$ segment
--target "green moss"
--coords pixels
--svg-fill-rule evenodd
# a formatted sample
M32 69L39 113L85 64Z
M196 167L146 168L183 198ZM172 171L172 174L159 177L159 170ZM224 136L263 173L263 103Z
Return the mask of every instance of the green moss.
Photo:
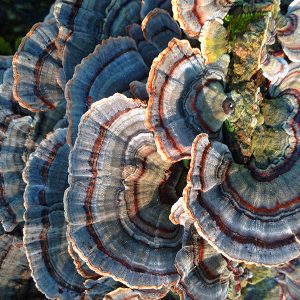
M190 168L190 160L185 159L181 162L183 162L183 166L188 169Z
M17 37L15 41L15 49L17 50L22 40L22 37Z
M13 52L12 48L8 42L2 37L0 37L0 55L11 55Z
M224 125L225 123L225 127L228 132L234 132L234 127L230 121L229 120L225 120Z
M238 15L230 14L226 15L224 19L224 25L227 29L229 33L229 38L230 42L235 40L237 36L241 35L247 31L247 29L248 25L257 21L263 17L264 17L266 13L264 12L256 12L254 13L243 13Z

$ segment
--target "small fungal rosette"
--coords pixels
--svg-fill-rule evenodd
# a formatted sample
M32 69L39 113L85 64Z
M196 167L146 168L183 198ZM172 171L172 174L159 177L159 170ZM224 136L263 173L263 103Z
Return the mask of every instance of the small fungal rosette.
M226 145L218 142L210 142L206 134L200 134L193 143L191 167L187 179L188 184L184 191L184 206L190 217L194 219L197 230L213 247L226 256L235 260L271 266L280 264L299 256L298 230L299 210L299 188L297 182L299 175L299 161L294 159L289 169L284 169L279 172L255 174L244 165L237 164L233 160L231 153Z
M276 24L276 30L278 39L282 46L283 50L290 60L294 62L300 62L300 28L299 24L300 12L300 0L295 0L289 4L288 10L287 14L278 18Z
M189 37L194 38L198 38L202 27L206 21L211 19L218 18L223 19L226 15L236 0L226 0L228 1L220 0L172 0L172 4L174 19L178 21L181 27L186 33Z
M277 269L280 275L284 276L283 282L285 299L289 300L298 299L300 294L300 259L298 258L295 259L280 266Z
M32 275L38 288L47 298L66 299L80 299L85 290L84 284L84 278L78 274L72 259L68 252L68 242L66 236L66 224L64 216L64 205L63 200L64 192L68 185L68 165L69 145L66 144L66 129L58 129L53 133L49 134L46 139L42 141L38 148L31 155L24 171L24 179L27 184L24 196L26 210L24 216L25 220L24 231L24 244Z
M79 122L81 117L89 108L94 102L106 97L112 96L116 92L122 93L130 90L129 84L134 81L139 80L143 80L147 78L148 68L145 64L141 56L133 39L128 37L119 37L117 38L111 38L104 41L93 50L95 51L82 60L81 64L77 66L73 78L67 83L65 93L67 101L67 112L69 124L68 135L68 142L73 145L77 136Z
M168 288L176 282L178 275L174 266L175 255L181 247L182 231L179 226L173 225L168 218L172 204L176 202L178 197L175 188L179 178L181 166L172 173L173 168L178 166L163 161L157 152L152 133L147 130L144 124L145 118L145 109L139 101L130 99L120 94L114 94L93 104L88 112L82 117L76 142L70 155L69 182L70 186L65 195L65 207L68 226L68 238L72 243L75 250L91 269L102 275L108 275L134 289L153 289Z
M59 85L57 78L59 78L62 66L60 57L57 50L56 41L58 34L58 29L55 22L48 23L36 23L29 32L23 39L16 53L13 58L13 68L14 76L13 95L16 101L23 107L33 112L52 110L62 101L64 101L64 95L63 91Z
M132 81L129 85L131 94L132 94L134 98L137 98L143 101L145 101L149 99L148 91L147 90L146 83L138 81Z
M220 254L202 238L198 235L194 226L187 226L188 236L187 240L184 244L183 248L177 253L175 264L179 274L180 274L180 279L175 288L183 300L202 299L210 299L221 300L226 299L229 285L229 272L227 268L227 262L221 254Z
M273 83L275 82L279 79L285 77L289 70L289 66L287 62L284 58L274 56L268 53L264 53L262 56L261 64L261 68L263 72L263 76Z
M148 13L147 16L143 19L141 27L144 35L145 39L153 44L158 50L160 52L165 49L168 45L172 38L176 38L181 39L181 30L177 24L172 18L168 12L162 9L156 8Z
M190 158L191 146L194 139L199 133L206 132L214 138L220 137L220 130L224 121L228 118L229 112L227 109L227 97L224 91L225 79L229 62L229 56L225 54L218 61L213 64L205 65L199 49L191 47L187 40L183 40L173 39L168 46L153 62L148 79L148 84L149 100L146 115L146 125L154 134L157 147L159 152L163 159L172 162L178 161L186 158Z

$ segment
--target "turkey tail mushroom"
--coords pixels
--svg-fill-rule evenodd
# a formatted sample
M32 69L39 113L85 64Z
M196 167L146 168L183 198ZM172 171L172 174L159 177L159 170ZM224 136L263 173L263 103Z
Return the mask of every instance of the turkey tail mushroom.
M162 9L156 8L148 13L144 19L142 23L142 29L145 39L153 44L158 50L160 52L165 49L170 41L174 38L181 39L181 31L179 27L169 14L169 13Z
M277 32L277 36L282 46L283 50L290 60L294 62L300 62L300 29L299 22L298 18L300 18L300 0L295 0L289 5L287 14L285 16L281 17L277 20L276 28Z
M298 221L299 217L299 188L296 182L299 175L299 160L294 161L294 165L288 170L278 174L274 177L256 178L246 166L234 163L227 146L217 142L210 143L207 135L201 134L193 142L191 167L188 176L188 184L184 191L184 200L188 213L195 221L195 225L200 235L204 237L213 247L226 256L235 260L271 266L279 264L299 256L300 250L298 239L299 231Z
M209 299L222 300L226 299L229 285L229 272L227 268L227 261L211 246L202 238L198 234L193 226L190 226L189 233L190 237L188 241L176 255L175 265L180 276L180 279L175 288L178 292L183 300L202 299Z
M33 112L52 110L62 101L64 101L64 93L57 81L62 66L56 44L56 40L58 35L58 30L56 22L48 24L40 23L34 25L27 35L23 39L16 53L13 58L13 68L14 76L13 95L15 99L23 107Z
M177 252L181 247L182 230L178 227L172 224L168 218L172 204L178 199L175 189L178 178L172 174L172 165L162 161L156 149L152 134L147 130L144 124L145 116L145 109L139 101L134 101L120 94L116 94L112 97L103 99L93 104L88 112L82 117L76 142L70 156L69 182L70 186L65 195L66 216L68 224L68 236L72 242L75 250L88 265L92 269L101 275L108 275L134 289L158 289L172 285L177 281L178 276L173 263ZM163 193L165 185L168 185L168 193Z
M206 21L214 18L218 18L223 19L226 15L236 0L229 0L225 1L221 0L172 0L172 5L173 9L174 19L178 21L181 27L186 33L189 37L194 38L198 38L202 27Z
M135 80L142 80L147 77L148 69L137 49L134 40L128 37L120 37L116 38L111 38L102 42L102 44L96 47L95 51L82 60L81 64L76 67L74 76L68 83L66 87L67 111L69 123L68 142L74 144L77 134L78 126L81 116L88 110L92 103L105 97L109 97L116 92L124 92L130 89L129 84Z
M216 64L205 65L199 49L192 48L187 40L181 40L173 39L168 46L153 62L149 76L148 81L149 102L146 114L146 125L150 131L154 132L156 144L159 152L164 159L170 162L181 160L185 158L190 158L191 146L194 139L200 132L207 132L216 138L219 134L223 121L227 119L227 115L222 106L226 99L226 95L224 91L224 84L229 62L229 56L224 54Z
M26 140L31 128L32 119L29 115L24 117L11 113L4 115L10 111L5 110L1 110L0 116L1 120L0 160L0 220L5 230L6 231L10 232L19 224L23 223L23 215L24 211L23 196L25 185L22 179L22 173L25 165L24 156L27 150L26 145Z
M24 234L24 243L28 260L32 271L32 275L39 290L49 298L68 299L81 299L80 297L84 292L84 279L78 274L72 259L68 252L68 242L66 238L66 224L64 216L64 209L63 198L64 192L68 185L67 179L68 175L68 163L69 147L66 143L66 129L58 129L53 133L48 135L47 139L43 140L35 152L31 155L24 172L24 179L27 184L24 196L26 210L24 215L25 219Z

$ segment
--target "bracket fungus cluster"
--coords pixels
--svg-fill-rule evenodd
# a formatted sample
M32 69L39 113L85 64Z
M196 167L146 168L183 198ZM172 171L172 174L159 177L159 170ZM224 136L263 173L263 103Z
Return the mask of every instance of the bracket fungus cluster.
M45 20L33 26L24 38L14 56L0 57L0 299L79 299L92 300L159 299L206 300L267 299L300 299L300 28L300 1L266 0L261 1L161 0L55 0Z

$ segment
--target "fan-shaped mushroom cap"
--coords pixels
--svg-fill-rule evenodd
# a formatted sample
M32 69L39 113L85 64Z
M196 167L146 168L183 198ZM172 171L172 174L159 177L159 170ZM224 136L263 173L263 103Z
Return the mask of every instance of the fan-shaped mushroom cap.
M228 45L229 47L227 36L227 31L223 25L223 21L217 18L216 19L208 20L203 26L200 33L199 40L201 43L201 53L207 64L208 63L213 63L217 61L222 55L228 52Z
M207 132L213 136L217 136L222 125L227 116L222 107L223 102L226 98L224 91L224 83L229 61L229 55L223 55L219 61L215 64L205 65L198 49L193 49L187 40L181 40L173 39L168 46L154 61L152 65L148 80L149 102L146 118L146 125L150 130L154 132L156 144L159 152L163 158L168 161L176 161L190 157L190 152L192 143L197 134L204 131Z
M32 118L28 116L24 117L20 117L15 115L8 115L5 121L3 122L4 126L1 132L2 138L0 153L0 204L1 202L0 211L0 220L5 230L9 232L13 230L19 223L23 221L24 206L23 205L23 194L25 187L25 185L22 179L22 173L24 166L23 155L26 150L25 144L30 128L32 122Z
M199 233L217 249L225 255L236 260L240 260L265 265L277 265L298 256L300 252L297 235L299 230L298 220L299 216L299 188L296 182L299 175L299 161L293 160L293 165L287 170L271 174L265 173L253 174L254 170L249 170L245 166L234 163L226 146L217 142L210 143L206 134L200 134L193 142L191 166L188 177L188 184L184 191L184 198L187 211L194 220ZM290 164L287 160L285 164Z
M128 37L119 37L117 38L111 38L102 42L102 44L96 47L95 51L84 59L81 64L77 66L74 76L68 83L66 87L67 110L69 122L69 128L68 137L74 144L77 134L77 130L80 119L93 102L112 95L116 92L124 92L128 90L130 82L137 80L141 80L147 77L148 69L144 63L142 58L138 52L134 41Z
M100 43L102 39L105 39L111 36L115 36L124 35L126 26L134 22L138 21L141 4L139 0L116 0L112 1L84 0L82 1L72 1L72 3L60 3L55 6L54 14L60 25L60 47L63 54L63 66L67 81L72 78L74 72L75 66L81 62L81 60L94 50L95 46Z
M31 276L30 271L21 239L11 234L5 234L1 233L0 240L0 298L4 300L40 299L40 297L34 298L38 296L36 289L32 287Z
M264 77L265 77L272 82L274 82L281 78L285 77L288 72L289 68L287 61L285 59L278 57L276 57L268 53L267 53L261 63L261 68L263 72Z
M172 7L171 0L144 0L142 1L141 12L141 19L143 20L149 12L156 8L160 8L165 10L169 12L170 13L172 13Z
M181 39L181 31L179 27L169 14L168 12L162 9L156 8L148 13L144 19L142 23L142 29L145 39L155 45L159 51L159 52L163 50L167 47L169 42L174 38Z
M151 66L153 59L158 56L159 52L159 51L156 46L155 46L151 43L149 41L145 40L141 26L135 23L130 25L127 28L127 34L136 41L137 48L147 66Z
M75 66L80 63L83 58L93 51L96 45L100 42L101 28L102 28L105 16L105 10L109 3L109 0L97 1L93 0L71 1L66 0L58 3L54 6L54 15L59 25L59 36L57 40L58 46L62 56L62 62L66 80L67 82L73 75Z
M65 204L69 238L73 241L74 248L93 270L100 274L109 275L133 288L145 289L155 289L173 284L177 279L177 274L173 264L176 253L180 248L182 233L179 227L174 225L168 220L171 204L177 200L177 195L174 191L179 171L172 175L171 164L162 161L156 150L152 134L144 127L145 109L140 104L120 94L116 94L92 105L91 109L82 117L75 146L70 155L69 183L70 187L65 195ZM166 194L164 191L164 185L168 186Z
M262 104L261 108L264 118L265 131L268 133L265 139L261 138L257 145L263 141L265 144L257 149L263 152L261 157L267 166L261 167L261 161L257 159L251 161L250 168L253 175L259 179L261 178L264 180L268 179L271 180L283 174L293 174L297 168L299 153L299 138L300 134L299 127L299 101L300 63L293 63L289 65L289 71L285 77L277 80L276 83L272 84L269 90L270 99L265 99ZM274 148L271 152L266 148L268 144ZM271 135L267 131L273 131Z
M294 0L289 6L287 15L286 15L278 20L276 25L277 31L277 35L280 42L284 51L290 60L296 62L300 62L300 28L299 24L300 12L300 0Z
M202 27L205 22L210 19L217 18L224 18L235 1L236 0L229 0L225 1L221 0L172 0L172 5L173 9L174 19L178 21L181 27L186 33L190 37L198 37L200 33Z
M122 300L126 299L131 300L158 300L163 298L168 293L168 289L164 288L156 290L150 290L152 289L146 290L133 290L129 288L119 288L105 295L106 296L102 299L104 300Z
M193 226L190 229L190 238L187 243L177 254L175 264L179 274L180 274L180 279L176 286L176 290L180 293L182 299L212 299L221 300L226 299L229 282L229 273L227 269L227 261L209 245L204 239L199 236Z
M105 295L114 290L120 287L122 285L118 282L117 282L110 277L103 277L97 280L86 280L84 284L86 288L85 294L84 295L83 300L93 300L97 299L101 300L104 299Z
M11 67L12 61L12 56L4 56L0 55L0 84L2 84L3 80L4 73L7 69Z
M34 112L41 111L46 111L50 109L54 109L60 101L63 101L64 97L63 91L59 86L57 82L61 66L61 61L59 57L55 42L58 32L57 25L54 23L47 24L39 23L34 25L27 35L23 39L16 54L13 57L14 82L13 91L14 98L18 101L20 105Z
M48 135L47 139L43 141L37 149L30 157L24 172L24 179L27 184L24 196L26 209L25 213L24 240L26 251L33 277L38 288L49 298L70 299L75 299L81 295L85 289L83 285L84 279L77 272L75 266L71 257L68 253L68 243L66 237L66 223L64 217L64 209L63 198L64 192L68 185L67 181L68 171L68 163L69 147L66 143L66 129L58 129L52 134Z

